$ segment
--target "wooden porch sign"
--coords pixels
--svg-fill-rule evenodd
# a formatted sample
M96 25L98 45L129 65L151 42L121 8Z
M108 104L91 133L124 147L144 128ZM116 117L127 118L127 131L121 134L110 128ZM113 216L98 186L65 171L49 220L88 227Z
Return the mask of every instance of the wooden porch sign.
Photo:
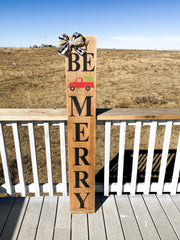
M68 141L69 163L69 180L70 202L70 209L71 213L90 213L95 211L95 139L96 117L96 37L90 36L85 36L85 39L90 41L88 42L86 53L81 56L73 48L72 51L66 59L66 75L68 122Z

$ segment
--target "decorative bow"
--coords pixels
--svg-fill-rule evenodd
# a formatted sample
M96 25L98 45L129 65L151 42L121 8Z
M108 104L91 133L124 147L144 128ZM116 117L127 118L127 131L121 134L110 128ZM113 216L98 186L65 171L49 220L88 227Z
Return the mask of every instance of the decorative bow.
M79 33L75 32L72 37L72 41L70 41L68 36L67 34L63 34L59 36L60 42L59 47L60 45L59 53L68 57L72 50L72 47L78 54L82 55L86 54L84 50L87 50L87 46L89 42L89 40L86 40L81 33Z

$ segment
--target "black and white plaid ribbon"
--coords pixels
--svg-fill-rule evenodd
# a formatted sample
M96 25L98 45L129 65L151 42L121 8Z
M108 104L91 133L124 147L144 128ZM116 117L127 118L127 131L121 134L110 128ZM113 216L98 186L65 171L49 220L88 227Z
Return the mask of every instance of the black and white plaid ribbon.
M59 36L60 42L59 47L60 45L60 48L58 52L62 55L64 55L68 57L72 50L72 47L78 54L82 55L86 53L85 52L84 50L87 50L87 46L89 42L90 41L87 41L81 33L79 33L75 32L72 37L72 41L70 41L68 36L67 34L63 34Z

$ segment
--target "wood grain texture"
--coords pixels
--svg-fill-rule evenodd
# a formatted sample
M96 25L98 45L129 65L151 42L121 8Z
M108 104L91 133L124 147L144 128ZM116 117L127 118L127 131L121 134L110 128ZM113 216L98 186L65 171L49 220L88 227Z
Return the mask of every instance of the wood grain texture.
M71 213L87 213L94 212L95 208L95 140L96 118L96 37L92 37L86 36L85 38L90 41L88 45L87 54L80 56L73 50L72 55L68 58L66 58L66 71L67 93L68 129L68 142L69 164L69 175L70 207ZM91 79L93 84L88 90L84 84L89 84L86 79ZM77 195L78 194L84 202L84 206L81 205ZM79 67L77 71L75 71L76 67ZM78 61L77 65L73 62ZM70 67L70 63L72 63L72 68ZM71 87L73 83L74 88ZM87 71L88 69L93 71ZM83 160L84 157L87 160Z
M145 120L158 119L180 119L180 109L170 109L168 108L154 109L130 108L126 108L128 109L122 108L115 108L105 111L105 109L104 108L104 113L100 114L97 116L97 120L140 120L147 119Z
M61 121L67 120L67 110L63 108L59 109L17 109L11 108L13 109L0 109L0 120L3 121L42 121L54 121L63 120Z

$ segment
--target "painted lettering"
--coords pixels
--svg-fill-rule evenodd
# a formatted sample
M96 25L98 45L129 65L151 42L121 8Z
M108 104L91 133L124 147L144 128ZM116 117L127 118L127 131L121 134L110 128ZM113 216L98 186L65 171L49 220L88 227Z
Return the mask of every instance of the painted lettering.
M86 158L86 157L88 154L88 149L86 148L74 148L75 150L75 164L73 165L80 165L80 158L85 165L90 165ZM83 154L80 155L80 150L82 152L83 150Z
M74 193L78 200L79 200L80 204L80 208L85 208L84 205L85 202L87 198L90 193L86 193L86 195L84 199L83 200L80 194L81 193Z
M75 188L80 188L80 182L86 187L88 188L89 186L87 182L85 181L88 177L88 173L85 171L74 171L75 173ZM81 179L80 177L81 174Z
M80 69L80 65L78 61L79 61L79 55L75 53L71 53L69 56L69 62L68 60L69 66L69 70L67 71L78 71ZM75 58L73 61L72 59L74 55L75 57ZM73 67L74 65L74 69Z
M79 115L80 116L82 112L85 105L86 103L86 115L84 116L92 116L91 113L91 100L92 96L86 96L86 97L82 105L82 108L80 105L78 100L76 96L70 96L71 100L71 115L69 116L74 116L73 104L73 102Z
M89 61L88 58L88 56L91 56L94 58L94 53L86 53L85 55L84 53L83 60L83 71L94 71L94 65L92 68L92 61L91 57L89 57ZM88 69L88 65L89 67L90 65L91 69Z
M82 71L91 72L95 71L94 70L94 66L92 59L94 59L94 53L86 53L82 56L83 58L83 66ZM80 69L80 63L78 62L80 58L78 54L76 53L72 53L69 55L68 68L69 68L68 71L79 71Z
M87 142L89 138L89 136L84 139L81 137L85 137L85 127L81 128L82 125L86 126L87 129L88 127L88 123L74 123L75 125L75 142Z

